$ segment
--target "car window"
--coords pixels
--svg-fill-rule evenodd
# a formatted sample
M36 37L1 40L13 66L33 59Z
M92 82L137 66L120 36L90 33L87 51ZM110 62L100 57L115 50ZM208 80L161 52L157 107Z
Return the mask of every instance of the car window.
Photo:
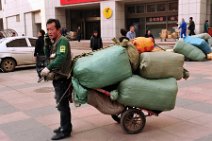
M16 39L12 41L8 43L7 42L7 47L28 47L27 43L25 39Z
M36 39L29 38L29 40L31 44L32 47L35 47L36 43Z

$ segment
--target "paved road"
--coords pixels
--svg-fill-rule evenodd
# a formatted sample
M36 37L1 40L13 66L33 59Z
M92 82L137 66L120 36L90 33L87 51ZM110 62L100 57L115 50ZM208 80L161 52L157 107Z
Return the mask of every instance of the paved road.
M64 140L65 141L132 141L208 141L212 141L212 94L211 90L212 82L212 63L208 61L209 62L186 62L185 67L192 72L190 79L186 81L184 80L178 81L179 89L176 106L174 110L162 113L157 117L148 117L146 125L142 133L131 135L124 133L120 126L111 119L110 116L104 115L91 106L87 105L77 108L71 105L72 111L72 121L74 127L72 137ZM0 141L49 141L52 135L53 135L52 130L59 126L59 116L55 107L54 94L51 82L36 83L37 77L34 68L28 68L26 69L19 69L11 73L0 73ZM78 54L82 52L74 52Z

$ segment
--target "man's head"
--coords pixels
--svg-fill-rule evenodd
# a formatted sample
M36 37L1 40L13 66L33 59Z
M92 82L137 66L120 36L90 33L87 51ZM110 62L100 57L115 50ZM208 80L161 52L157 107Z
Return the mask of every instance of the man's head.
M41 29L38 33L38 37L44 36L45 35L45 31Z
M193 19L193 17L188 18L190 19L191 22Z
M185 22L185 20L186 19L182 18L182 22Z
M55 40L60 36L61 36L61 26L59 20L55 19L49 19L46 24L47 30L48 35L50 39Z
M135 32L135 28L132 24L130 27L130 31L133 32Z
M93 31L93 36L97 37L98 35L98 31L96 30Z
M126 36L127 32L125 29L121 29L120 32L122 36Z

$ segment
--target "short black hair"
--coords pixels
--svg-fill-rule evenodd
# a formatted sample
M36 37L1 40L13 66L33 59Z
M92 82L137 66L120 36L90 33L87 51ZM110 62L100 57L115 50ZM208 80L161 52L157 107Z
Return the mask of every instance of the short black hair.
M128 31L124 29L120 29L120 32L122 36L126 36L127 32Z
M190 17L191 21L193 18L194 17Z
M56 29L60 29L61 27L61 25L58 19L48 19L47 23L45 24L47 25L52 23L56 23L55 24Z
M45 35L45 31L41 29L39 32L42 34L43 37Z

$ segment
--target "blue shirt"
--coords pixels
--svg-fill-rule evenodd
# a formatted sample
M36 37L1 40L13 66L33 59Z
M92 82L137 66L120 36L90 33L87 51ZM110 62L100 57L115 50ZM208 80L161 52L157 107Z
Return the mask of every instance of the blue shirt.
M136 38L136 33L134 32L128 31L126 36L131 40L135 38Z
M182 30L182 31L186 31L187 27L187 26L186 22L182 22L179 28L183 29Z

